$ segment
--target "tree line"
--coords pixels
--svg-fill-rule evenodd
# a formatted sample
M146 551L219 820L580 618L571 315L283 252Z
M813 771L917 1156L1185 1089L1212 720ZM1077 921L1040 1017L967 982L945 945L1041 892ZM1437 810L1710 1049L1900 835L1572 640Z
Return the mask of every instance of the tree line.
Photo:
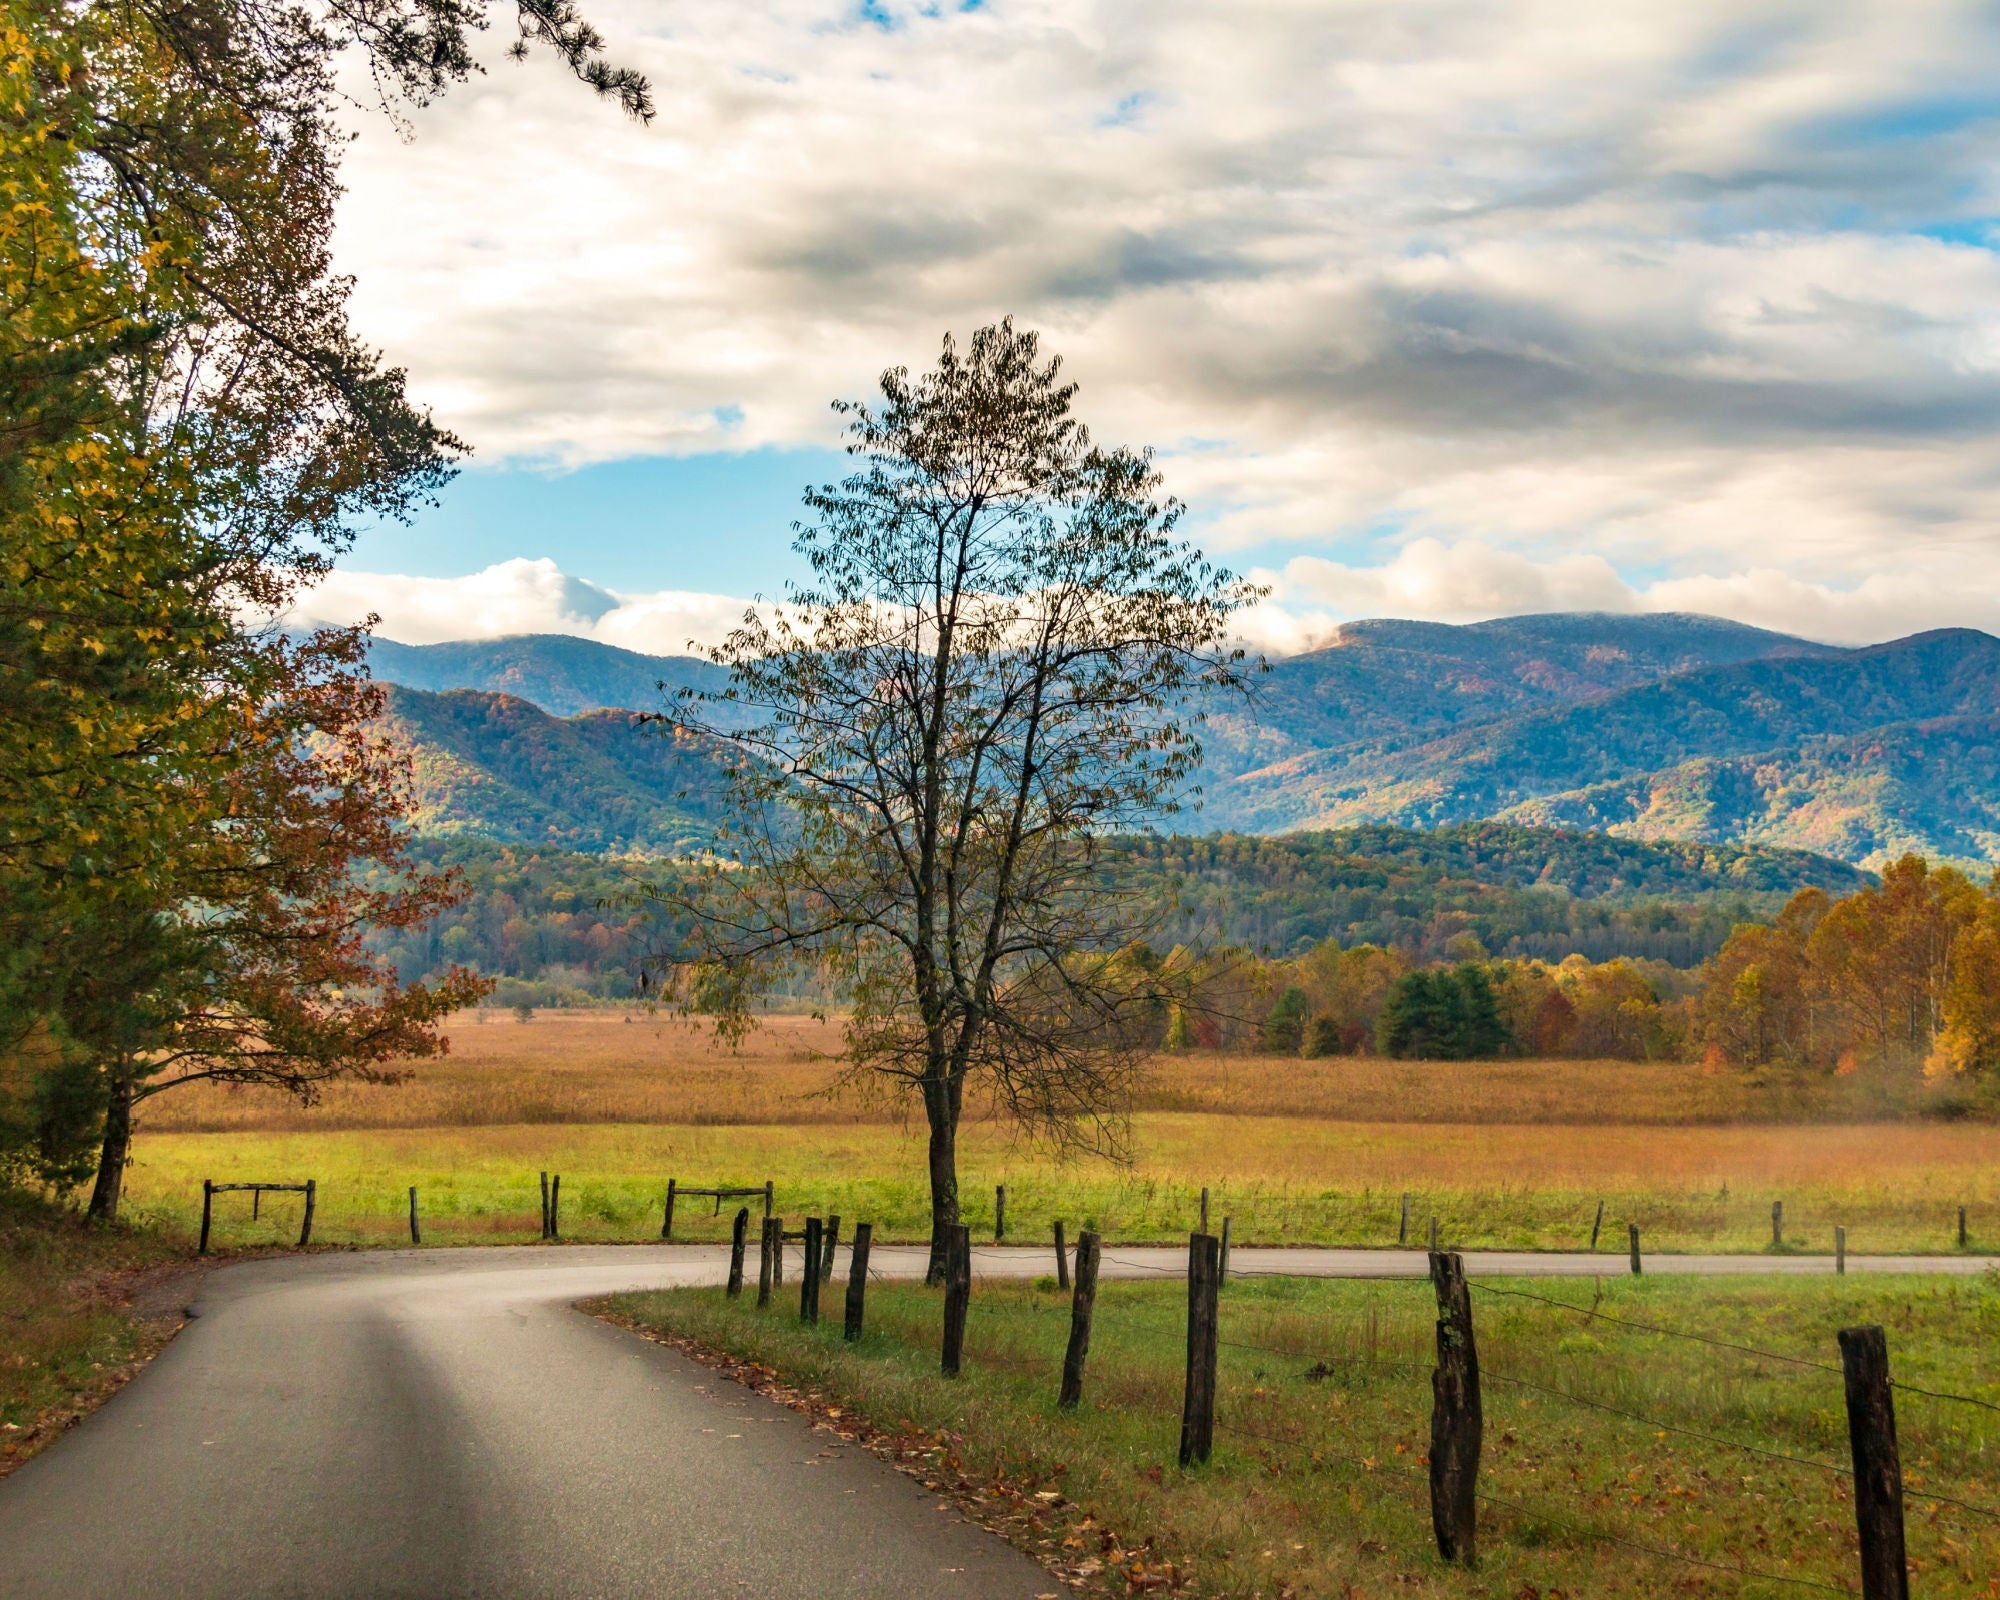
M1576 952L1558 961L1490 957L1475 935L1461 934L1436 958L1417 950L1327 940L1296 956L1276 960L1225 948L1196 961L1178 948L1167 960L1198 967L1197 998L1162 1018L1161 1047L1235 1049L1310 1056L1362 1054L1443 1059L1499 1057L1689 1060L1720 1067L1785 1066L1840 1074L1866 1068L1946 1079L1984 1077L2000 1067L2000 874L1982 887L1958 870L1908 855L1849 895L1802 888L1770 920L1740 922L1712 956L1693 971L1626 956L1596 963Z

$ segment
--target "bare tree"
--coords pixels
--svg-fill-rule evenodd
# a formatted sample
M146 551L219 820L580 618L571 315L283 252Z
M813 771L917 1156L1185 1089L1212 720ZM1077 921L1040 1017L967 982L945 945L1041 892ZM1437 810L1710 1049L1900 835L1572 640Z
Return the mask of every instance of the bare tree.
M805 498L816 519L796 531L814 576L768 614L753 611L712 657L732 673L727 690L682 697L670 721L721 742L733 820L715 862L655 894L684 940L669 968L681 1003L745 1027L757 992L788 968L813 967L849 1006L850 1070L916 1095L928 1120L933 1276L959 1208L955 1145L968 1086L976 1085L1024 1126L1062 1146L1115 1144L1118 1109L1134 1071L1162 1034L1173 975L1138 944L1137 904L1118 891L1098 842L1176 810L1198 771L1204 696L1245 687L1247 670L1228 621L1257 592L1173 537L1181 506L1162 497L1150 453L1095 447L1071 409L1074 388L1011 321L978 330L963 353L948 336L931 373L886 372L879 404L838 403L860 471Z

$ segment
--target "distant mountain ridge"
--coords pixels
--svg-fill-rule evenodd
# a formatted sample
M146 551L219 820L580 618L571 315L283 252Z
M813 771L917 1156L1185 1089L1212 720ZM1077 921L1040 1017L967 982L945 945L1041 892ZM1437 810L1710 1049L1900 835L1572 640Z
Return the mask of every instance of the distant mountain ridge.
M370 641L369 664L375 677L414 689L436 692L465 689L512 695L561 718L604 709L651 711L663 708L667 694L685 687L705 688L726 683L726 674L701 658L690 656L652 656L573 636L540 634L416 646L377 637Z
M1946 630L1851 650L1697 615L1530 615L1465 626L1389 620L1349 623L1328 647L1275 662L1246 708L1227 708L1210 722L1203 808L1178 824L1269 834L1383 823L1423 829L1490 818L1645 839L1731 840L1812 850L1871 866L1910 848L1938 857L2000 863L2000 640L1969 630ZM651 657L567 636L529 635L429 647L375 643L377 675L425 689L507 694L518 709L451 720L431 711L408 717L433 772L429 815L440 825L516 839L573 837L583 849L653 849L657 840L695 837L704 815L645 793L653 778L623 769L612 718L564 734L561 719L597 707L659 708L659 688L720 684L720 670L695 657ZM576 753L508 779L484 752L503 727L516 753L541 742ZM613 815L568 794L576 785L619 799ZM524 715L540 707L552 728Z

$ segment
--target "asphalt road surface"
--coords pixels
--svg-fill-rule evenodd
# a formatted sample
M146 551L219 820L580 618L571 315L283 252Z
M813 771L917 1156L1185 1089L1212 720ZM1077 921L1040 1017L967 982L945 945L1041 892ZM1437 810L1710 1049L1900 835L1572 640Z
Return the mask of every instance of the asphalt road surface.
M813 1596L1029 1600L1058 1586L998 1538L962 1521L911 1480L774 1404L666 1350L575 1312L572 1301L619 1290L718 1280L724 1257L710 1246L567 1247L314 1254L231 1266L202 1279L191 1322L149 1368L69 1436L0 1484L0 1597L130 1597L652 1597L656 1600ZM1374 1276L1423 1274L1421 1252L1241 1249L1234 1271ZM1481 1253L1467 1256L1469 1272L1571 1275L1623 1271L1623 1256ZM1829 1272L1826 1258L1658 1256L1648 1271ZM1105 1276L1179 1276L1183 1251L1113 1247L1104 1257ZM1053 1267L1047 1250L976 1250L978 1273L1033 1276ZM1984 1271L1992 1259L1849 1257L1849 1270ZM921 1250L880 1249L873 1264L891 1276L921 1271Z

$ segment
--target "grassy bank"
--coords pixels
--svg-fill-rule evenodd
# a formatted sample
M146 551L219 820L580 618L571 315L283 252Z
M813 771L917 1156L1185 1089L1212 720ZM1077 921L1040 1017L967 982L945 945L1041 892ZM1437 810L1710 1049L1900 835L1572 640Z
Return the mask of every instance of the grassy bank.
M985 1124L966 1129L961 1166L968 1222L990 1234L994 1185L1006 1183L1011 1239L1045 1240L1056 1217L1124 1242L1184 1238L1204 1185L1243 1243L1394 1244L1402 1192L1412 1192L1417 1237L1435 1213L1446 1241L1463 1247L1578 1248L1587 1243L1598 1200L1605 1200L1605 1248L1621 1250L1627 1221L1640 1224L1649 1250L1761 1250L1770 1246L1770 1202L1784 1200L1787 1250L1830 1252L1835 1225L1847 1227L1851 1252L1953 1250L1957 1206L1970 1207L1973 1249L2000 1246L2000 1128L1970 1124L1663 1128L1399 1124L1151 1112L1134 1119L1133 1164L1048 1161ZM666 1182L777 1184L780 1210L872 1219L883 1238L919 1239L928 1229L921 1140L909 1129L884 1125L543 1125L141 1135L127 1191L135 1215L184 1231L198 1220L201 1180L318 1180L316 1239L360 1243L407 1242L407 1188L419 1187L427 1244L527 1241L539 1234L538 1170L562 1172L566 1236L585 1240L656 1237ZM247 1195L218 1200L217 1241L234 1246L280 1243L298 1231L298 1198L268 1196L253 1224ZM723 1238L730 1220L691 1203L680 1210L677 1237Z
M21 1195L0 1191L0 1473L19 1463L72 1415L114 1385L157 1343L162 1331L137 1322L128 1312L119 1279L133 1269L162 1263L186 1253L187 1246L154 1229L95 1229L71 1214Z
M794 1302L765 1312L706 1290L618 1297L618 1314L767 1366L884 1428L927 1482L1004 1526L1017 1541L1102 1593L1155 1589L1195 1595L1520 1597L1797 1594L1797 1580L1849 1589L1855 1581L1853 1518L1844 1476L1847 1447L1834 1330L1855 1323L1885 1324L1898 1381L2000 1404L2000 1385L1985 1354L2000 1331L2000 1283L1888 1279L1687 1281L1612 1279L1593 1285L1491 1282L1474 1296L1487 1396L1480 1567L1472 1574L1441 1567L1431 1542L1425 1471L1434 1308L1427 1285L1241 1279L1224 1290L1217 1451L1209 1467L1184 1473L1176 1464L1186 1291L1177 1284L1107 1284L1101 1288L1084 1406L1068 1417L1054 1407L1068 1301L1045 1286L976 1284L964 1376L949 1382L935 1372L941 1296L915 1285L871 1285L866 1338L844 1346L836 1314L816 1329L798 1325ZM2000 1562L2000 1522L1917 1494L2000 1508L2000 1414L1903 1392L1897 1402L1918 1582L1928 1596L1991 1596ZM1633 1323L1757 1347L1761 1356L1633 1327ZM1504 1290L1566 1300L1608 1315L1591 1318Z

